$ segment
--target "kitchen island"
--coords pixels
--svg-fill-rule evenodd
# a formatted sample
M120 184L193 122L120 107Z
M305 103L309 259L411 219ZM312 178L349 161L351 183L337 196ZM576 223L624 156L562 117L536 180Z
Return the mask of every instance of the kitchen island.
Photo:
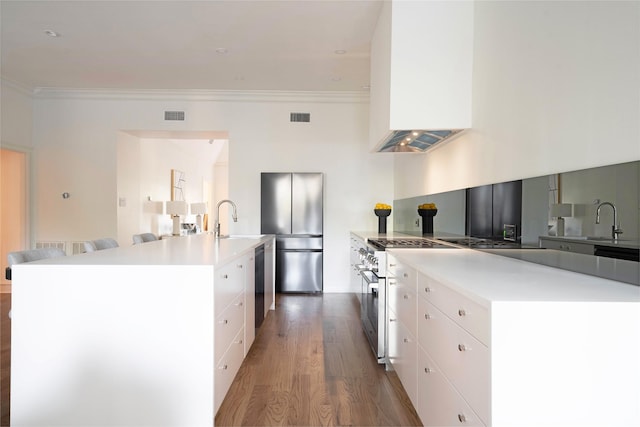
M201 234L13 266L12 312L11 425L40 426L137 425L212 426L218 408L254 338L254 250L260 245L273 242L273 236L218 239L209 234Z
M389 295L389 361L395 369L425 426L455 425L530 426L619 426L638 425L640 411L640 287L470 249L391 249L387 259Z

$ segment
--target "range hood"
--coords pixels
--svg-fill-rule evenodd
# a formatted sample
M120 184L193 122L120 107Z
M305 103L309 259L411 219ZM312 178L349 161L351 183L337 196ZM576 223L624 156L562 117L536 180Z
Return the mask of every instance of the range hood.
M437 144L451 139L455 137L466 129L444 129L442 130L401 130L391 131L383 140L375 151L380 152L406 152L410 153L421 152L426 152Z

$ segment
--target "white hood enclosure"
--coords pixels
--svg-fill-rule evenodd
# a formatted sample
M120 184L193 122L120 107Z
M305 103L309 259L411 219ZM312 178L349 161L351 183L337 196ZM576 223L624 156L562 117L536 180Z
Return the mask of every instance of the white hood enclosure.
M370 144L373 152L424 152L435 145L458 135L464 130L471 127L471 117L474 1L431 1L425 2L393 1L384 3L372 42L371 59Z

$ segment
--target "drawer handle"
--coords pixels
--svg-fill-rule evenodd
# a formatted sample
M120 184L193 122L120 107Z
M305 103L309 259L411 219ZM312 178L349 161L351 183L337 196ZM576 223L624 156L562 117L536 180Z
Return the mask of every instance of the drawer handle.
M430 293L431 292L431 288L429 287L425 287L424 290L426 293Z
M229 275L225 274L221 276L223 277L222 278L226 279L229 277L227 276Z
M395 280L389 280L389 285L392 286L397 284Z
M463 414L458 414L458 419L460 423L465 423L466 421L466 416Z
M228 365L224 364L226 365L224 365L218 368L221 370L226 370L228 369Z
M460 309L458 310L458 314L461 318L462 317L466 316L466 311L464 309Z
M396 264L391 263L390 262L389 267L396 267Z
M404 338L403 341L404 343L408 343L411 341L407 338Z
M394 322L398 319L391 318L389 320L390 322Z
M240 340L233 343L238 344L242 344L243 342L243 341L241 338Z
M235 306L239 306L239 307L243 306L243 302L237 302L239 303L235 304Z
M432 319L432 316L430 314L426 313L425 312L424 317L427 321L428 320Z
M458 350L461 352L467 351L469 349L463 344L459 344L458 346Z
M433 371L431 368L426 367L425 366L424 371L427 374L434 372Z
M408 277L409 277L408 273L404 272L406 273L403 273L403 277L407 278Z
M409 295L407 294L406 294L402 297L406 300L410 299L409 298Z
M224 325L228 324L228 320L226 319L219 321L219 324L226 324Z
M238 264L237 267L237 268L242 269L243 267L243 265L242 264Z

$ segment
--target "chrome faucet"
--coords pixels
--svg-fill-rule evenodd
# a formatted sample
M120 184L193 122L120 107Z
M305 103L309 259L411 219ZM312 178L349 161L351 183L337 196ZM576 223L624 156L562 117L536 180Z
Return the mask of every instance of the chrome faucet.
M216 215L214 225L214 234L215 238L220 236L220 231L219 210L220 206L224 203L230 203L233 209L232 218L234 222L237 222L237 211L235 203L233 201L226 199L224 199L217 203L216 210Z
M603 202L598 205L596 213L596 224L600 224L600 210L602 206L606 205L610 206L613 210L613 218L612 235L611 233L612 239L616 240L618 239L618 235L623 233L622 229L620 228L620 224L618 223L617 212L616 208L613 203L607 202Z

